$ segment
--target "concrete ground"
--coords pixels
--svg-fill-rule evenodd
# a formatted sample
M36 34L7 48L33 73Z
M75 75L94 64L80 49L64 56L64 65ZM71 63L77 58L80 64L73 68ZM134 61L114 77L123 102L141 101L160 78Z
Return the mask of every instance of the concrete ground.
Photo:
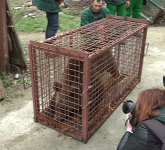
M25 91L20 88L18 89L26 96L22 98L16 98L11 102L4 105L0 105L0 150L115 150L125 129L124 122L125 124L125 116L121 110L122 104L117 108L114 112L92 137L90 139L86 144L75 139L64 135L56 131L42 125L33 121L33 106L31 92L31 88ZM126 99L131 99L135 101L137 97L138 93L145 89L157 86L163 87L162 76L165 75L165 27L150 27L148 30L147 41L149 45L148 51L144 58L144 61L141 81L128 96ZM36 40L40 40L44 37L43 33L33 34L20 34L20 38L23 43L28 43L30 39Z

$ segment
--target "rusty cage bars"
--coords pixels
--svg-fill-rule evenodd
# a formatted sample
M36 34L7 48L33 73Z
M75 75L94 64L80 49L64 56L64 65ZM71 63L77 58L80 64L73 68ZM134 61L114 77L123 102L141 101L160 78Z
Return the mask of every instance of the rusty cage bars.
M101 20L79 28L65 33L61 35L53 37L42 42L31 41L29 46L30 52L30 62L32 74L32 88L34 108L34 117L35 121L50 127L79 140L86 142L92 135L110 115L132 90L141 79L142 68L147 30L147 21L143 20L139 20L114 16L107 16L107 18Z

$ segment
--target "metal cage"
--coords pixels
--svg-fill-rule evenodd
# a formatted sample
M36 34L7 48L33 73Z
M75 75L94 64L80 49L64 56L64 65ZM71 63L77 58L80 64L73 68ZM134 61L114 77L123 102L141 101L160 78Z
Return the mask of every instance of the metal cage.
M35 121L50 127L79 140L86 142L91 136L111 114L141 79L143 59L148 25L146 21L120 17L111 16L107 16L107 18L101 20L79 28L65 33L61 35L53 37L42 42L31 41L29 46L30 52L30 59L32 75L32 85L34 108L34 117Z

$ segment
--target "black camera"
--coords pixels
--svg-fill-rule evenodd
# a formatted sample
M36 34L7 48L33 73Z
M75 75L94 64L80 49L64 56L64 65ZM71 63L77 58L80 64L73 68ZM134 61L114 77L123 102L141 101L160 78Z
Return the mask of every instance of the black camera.
M131 113L129 114L131 114L130 118L128 118L125 124L126 125L128 120L130 120L130 124L134 127L138 126L137 125L137 121L135 117L135 110L136 104L131 100L126 100L128 101L124 102L122 109L125 114Z

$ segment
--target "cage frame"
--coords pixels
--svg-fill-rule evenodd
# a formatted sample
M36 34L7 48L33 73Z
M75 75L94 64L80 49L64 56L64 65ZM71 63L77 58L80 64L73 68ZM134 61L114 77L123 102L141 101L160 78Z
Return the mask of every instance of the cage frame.
M77 139L86 143L95 132L100 127L119 105L124 99L133 89L136 85L137 83L141 81L142 70L143 64L143 60L144 56L146 39L148 23L144 20L138 19L129 18L114 16L107 15L107 19L115 19L127 21L143 23L144 27L139 29L135 32L129 33L129 35L121 40L117 41L113 41L115 42L109 47L108 48L98 52L98 53L93 54L95 55L89 53L78 51L78 52L71 49L61 47L53 45L46 43L50 40L53 39L53 40L61 36L64 36L72 32L76 32L76 30L70 31L61 35L44 40L44 42L40 42L30 41L29 49L30 51L29 56L30 54L30 62L31 60L30 66L31 70L32 86L33 103L34 115L34 120L35 122L39 122L54 129L53 127L54 123L48 118L42 114L38 113L37 111L39 108L39 104L38 106L39 101L38 84L37 69L35 65L36 57L34 49L34 45L40 49L42 52L42 50L46 53L65 55L80 60L84 62L83 73L83 81L82 102L82 135L75 135L70 133L66 133L60 130L56 129L58 131L73 137ZM88 126L88 114L89 110L88 106L90 105L89 94L88 90L89 91L91 87L90 82L90 75L91 69L90 71L91 62L93 59L99 56L109 49L117 45L119 45L123 42L129 37L138 33L138 31L142 30L143 28L143 33L141 51L140 57L140 61L138 77L138 81L130 91L124 95L121 96L121 99L117 106L115 107L113 111L108 114L100 124L93 129L89 135ZM85 28L89 28L87 27L92 25L90 24L91 25L86 25ZM43 117L45 122L41 122Z

